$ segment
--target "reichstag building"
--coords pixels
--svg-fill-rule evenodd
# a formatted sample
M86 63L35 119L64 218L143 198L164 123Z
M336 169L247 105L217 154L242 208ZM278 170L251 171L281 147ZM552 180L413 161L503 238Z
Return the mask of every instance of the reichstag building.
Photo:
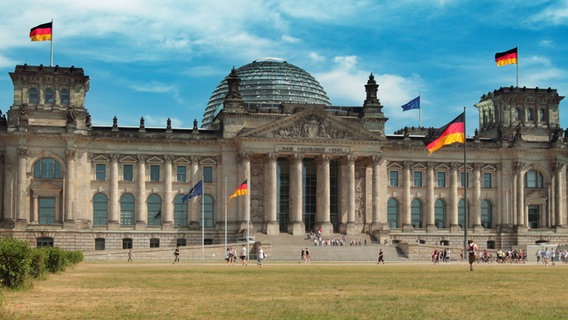
M480 101L472 101L479 111L479 122L474 136L467 139L467 162L464 168L463 144L448 145L429 156L424 144L428 129L407 127L390 134L384 131L388 118L381 109L379 85L372 74L360 82L366 93L358 106L334 106L314 76L281 59L262 59L231 70L212 93L199 126L196 119L192 128L173 128L169 119L162 128L146 127L141 117L139 127L121 127L116 116L110 126L94 126L84 100L89 90L89 78L82 68L18 65L10 75L14 88L13 104L0 119L0 236L24 239L34 246L52 245L71 250L111 250L129 248L169 247L201 244L203 232L206 243L223 243L226 231L231 241L250 233L303 235L321 230L324 235L370 236L374 241L463 244L464 230L483 248L515 247L538 243L568 243L568 206L567 191L568 135L559 124L559 103L564 97L552 88L503 87L480 95ZM184 201L185 194L203 178L203 195ZM228 201L228 197L245 180L250 192Z

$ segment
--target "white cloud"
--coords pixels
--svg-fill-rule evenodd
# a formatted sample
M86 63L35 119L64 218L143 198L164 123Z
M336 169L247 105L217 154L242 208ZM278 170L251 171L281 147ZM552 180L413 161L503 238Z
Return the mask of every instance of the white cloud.
M129 87L133 90L137 92L160 93L167 93L174 92L177 90L175 86L169 85L154 81L151 82L142 84L130 84Z

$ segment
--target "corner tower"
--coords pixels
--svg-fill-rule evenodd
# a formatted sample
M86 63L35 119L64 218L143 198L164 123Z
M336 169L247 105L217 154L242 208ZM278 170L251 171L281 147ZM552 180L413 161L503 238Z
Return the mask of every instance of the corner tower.
M90 127L90 117L85 107L85 97L89 87L89 77L85 76L82 68L68 67L59 67L29 66L25 64L16 66L15 71L10 73L14 88L14 101L8 112L7 132L20 131L31 131L46 130L60 132L68 132L85 134Z

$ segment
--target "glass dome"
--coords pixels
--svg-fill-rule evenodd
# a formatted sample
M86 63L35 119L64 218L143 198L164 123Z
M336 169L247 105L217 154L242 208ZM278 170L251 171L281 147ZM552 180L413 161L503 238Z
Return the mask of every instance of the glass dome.
M272 58L266 58L264 59L258 59L249 64L242 66L236 70L240 80L239 90L245 103L264 105L272 105L276 106L286 102L310 104L318 104L330 107L331 103L325 91L316 79L304 70L298 67L288 63L282 59ZM215 116L223 107L223 102L228 91L228 87L226 77L217 87L211 96L204 114L202 122L202 126L206 128L210 127Z

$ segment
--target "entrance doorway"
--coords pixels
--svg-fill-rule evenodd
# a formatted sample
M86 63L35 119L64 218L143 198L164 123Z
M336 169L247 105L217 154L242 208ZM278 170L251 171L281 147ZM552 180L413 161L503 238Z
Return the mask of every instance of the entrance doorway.
M529 205L528 208L528 227L531 228L539 228L540 226L539 222L540 220L540 206L536 205Z

